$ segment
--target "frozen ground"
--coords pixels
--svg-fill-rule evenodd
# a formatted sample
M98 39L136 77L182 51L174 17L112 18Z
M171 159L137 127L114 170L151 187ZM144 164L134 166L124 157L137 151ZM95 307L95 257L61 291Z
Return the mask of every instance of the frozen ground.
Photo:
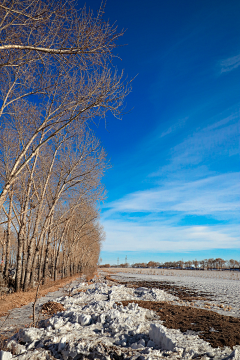
M209 343L199 338L196 334L182 333L178 330L166 328L154 312L141 308L136 304L129 304L125 307L118 303L122 300L131 300L174 301L179 299L161 290L142 288L133 289L101 279L97 279L91 286L87 285L83 280L73 287L69 295L54 300L64 305L65 311L57 314L43 322L40 328L21 329L8 343L9 352L0 353L0 359L5 360L12 358L12 353L14 359L22 360L35 359L61 359L65 360L90 359L110 360L111 359L154 360L167 358L171 360L178 359L184 359L221 360L225 359L240 360L240 346L236 346L231 349L227 347L223 348L212 348Z
M232 276L230 272L208 271L173 271L175 270L167 271L160 271L156 274L157 271L149 270L150 274L146 271L141 273L133 272L129 268L128 271L120 272L115 271L110 277L123 281L156 281L160 282L162 281L167 282L170 284L186 287L200 293L206 293L210 295L210 300L206 301L196 301L195 305L201 308L205 308L206 302L210 305L224 305L223 309L218 306L211 306L211 310L215 311L223 315L230 315L236 317L240 317L240 280L231 280ZM225 305L232 307L231 310L224 311Z

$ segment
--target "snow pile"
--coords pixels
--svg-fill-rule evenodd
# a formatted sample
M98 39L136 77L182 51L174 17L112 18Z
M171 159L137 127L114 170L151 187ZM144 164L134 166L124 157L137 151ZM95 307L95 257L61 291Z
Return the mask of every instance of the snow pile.
M125 307L121 304L116 304L115 301L119 302L124 299L159 300L159 298L167 300L173 297L160 290L141 288L135 290L127 288L121 285L114 285L110 288L105 282L91 285L85 292L79 292L85 285L81 284L72 290L73 296L69 296L56 300L64 306L66 311L56 314L42 324L42 328L34 328L22 329L8 341L8 349L14 354L13 358L20 360L37 359L52 359L75 360L84 358L106 360L114 359L151 360L167 357L171 359L190 359L198 357L204 359L239 359L239 347L235 347L233 351L229 348L219 349L214 349L206 342L202 340L196 335L182 334L179 330L167 329L152 311L141 308L136 304L130 303ZM10 359L12 355L7 352L1 352L0 359Z
M113 300L111 301L130 300L139 300L162 301L172 301L177 299L174 295L168 294L162 290L156 289L150 289L142 287L135 289L129 288L123 285L112 285L110 289L109 284L100 282L94 284L87 288L85 292L83 290L87 287L84 283L74 287L71 293L75 294L74 301L72 297L66 297L63 301L64 307L71 306L75 303L85 303L90 301Z
M207 353L211 352L211 347L208 343L203 341L196 335L189 335L181 333L181 331L173 329L168 329L162 325L151 324L149 334L150 339L158 346L163 349L173 351L177 349L177 348L182 349L182 353L188 353L196 357L200 354Z

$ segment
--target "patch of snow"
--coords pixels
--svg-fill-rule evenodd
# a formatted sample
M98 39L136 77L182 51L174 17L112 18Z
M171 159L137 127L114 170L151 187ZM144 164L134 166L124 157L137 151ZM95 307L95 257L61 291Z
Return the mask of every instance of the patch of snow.
M224 271L219 271L215 272L209 271L202 271L172 270L166 271L158 269L154 270L154 274L152 274L146 269L141 269L142 273L138 273L133 269L129 269L125 272L117 272L111 275L112 278L122 281L163 281L181 287L181 286L189 288L200 293L209 294L211 300L207 301L212 305L218 303L222 307L211 307L211 310L223 315L238 317L240 317L240 309L239 305L240 291L240 280L232 280L230 274ZM205 302L201 300L196 300L195 305L201 308L205 308ZM224 310L227 306L228 310ZM224 275L229 277L224 278ZM139 289L145 289L144 287ZM155 301L161 301L160 299ZM164 301L169 301L167 300L161 300ZM175 300L177 300L176 296ZM175 299L168 299L173 300Z
M0 360L7 360L12 359L12 355L11 352L7 352L2 350L0 352Z

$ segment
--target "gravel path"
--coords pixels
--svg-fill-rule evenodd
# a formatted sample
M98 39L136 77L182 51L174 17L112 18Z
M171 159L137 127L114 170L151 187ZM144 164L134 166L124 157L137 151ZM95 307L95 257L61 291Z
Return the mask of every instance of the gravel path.
M30 325L32 322L32 317L33 311L32 306L32 302L27 305L9 311L10 313L9 317L6 316L0 317L0 334L10 336L15 333L17 329ZM68 284L54 292L50 292L46 295L38 299L36 305L36 319L38 319L39 311L42 304L49 301L53 301L58 298L62 296L66 295L66 291ZM71 287L75 286L75 285L79 284L79 279L77 279L71 283ZM45 319L41 314L39 320Z

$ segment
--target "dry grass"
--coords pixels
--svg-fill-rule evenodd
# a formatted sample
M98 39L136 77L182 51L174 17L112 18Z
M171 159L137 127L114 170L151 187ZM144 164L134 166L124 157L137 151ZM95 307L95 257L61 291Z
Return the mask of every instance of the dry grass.
M2 336L4 335L0 334L0 350L6 351L10 351L9 350L6 346L7 340L8 340L7 336Z
M92 272L86 273L84 273L86 277L87 282L89 283L91 279L95 278L93 277L99 278L99 275L97 271L93 272L92 274Z
M9 294L6 295L0 299L0 317L6 315L8 311L13 309L15 308L19 308L32 302L35 300L36 293L36 289L32 289L26 292L21 292ZM78 274L71 277L63 278L65 279L60 279L55 282L51 280L49 280L46 284L41 286L39 290L39 297L45 296L47 293L56 291L60 288L70 283L76 279L79 278L80 274Z

